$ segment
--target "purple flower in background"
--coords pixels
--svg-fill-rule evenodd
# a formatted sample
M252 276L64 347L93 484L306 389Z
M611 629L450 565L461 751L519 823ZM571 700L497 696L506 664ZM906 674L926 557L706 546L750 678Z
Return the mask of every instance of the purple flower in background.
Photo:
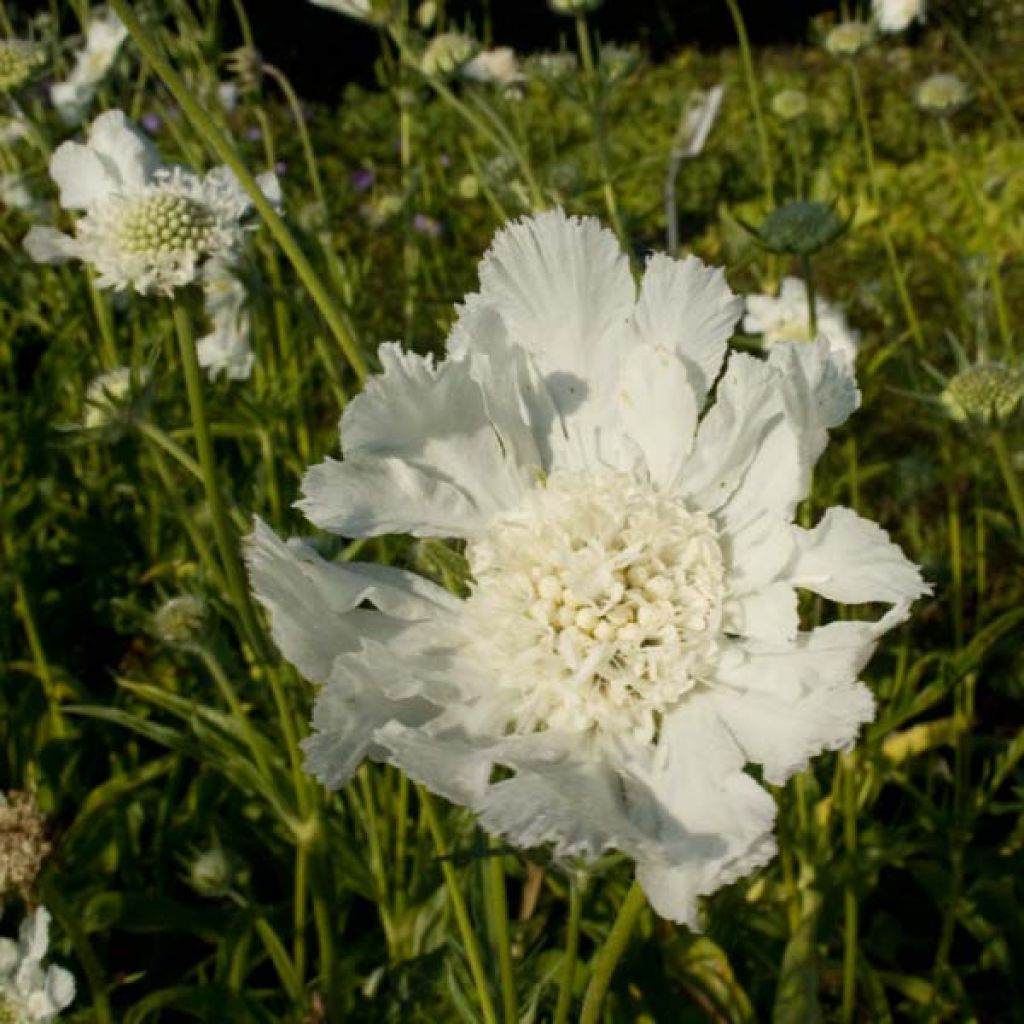
M351 181L356 190L362 192L367 191L372 188L376 180L374 170L367 168L361 168L351 174Z
M287 172L288 166L287 162L278 160L275 164L274 168L276 175L283 176Z
M412 225L414 230L421 234L425 235L432 238L438 238L443 234L443 229L441 223L435 219L423 213L417 213L413 218Z
M245 138L250 141L255 142L259 141L262 137L262 130L257 126L250 126L245 131Z
M161 130L162 124L162 119L157 113L150 112L142 115L141 122L146 131L152 134L156 134Z

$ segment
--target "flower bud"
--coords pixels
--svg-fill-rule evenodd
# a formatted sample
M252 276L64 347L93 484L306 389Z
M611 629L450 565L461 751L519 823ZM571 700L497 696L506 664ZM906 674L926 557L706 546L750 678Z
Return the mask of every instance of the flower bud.
M203 601L192 595L181 595L166 601L155 613L153 619L153 629L161 641L173 648L188 648L200 642L208 626L208 609Z
M929 77L919 84L914 95L916 105L925 112L941 115L950 115L965 106L970 98L970 90L967 84L954 73L938 73Z
M941 400L952 418L960 422L974 422L989 426L999 426L1009 421L1018 410L1024 398L1024 372L1000 363L982 363L961 372L952 378L941 396Z
M209 898L218 898L226 894L231 886L234 875L228 858L220 847L213 847L198 854L192 861L189 871L189 884L199 895Z
M835 204L801 200L789 203L773 211L758 228L742 225L753 234L761 246L771 252L801 256L809 256L821 250L839 238L848 229L850 221L843 221L836 212Z

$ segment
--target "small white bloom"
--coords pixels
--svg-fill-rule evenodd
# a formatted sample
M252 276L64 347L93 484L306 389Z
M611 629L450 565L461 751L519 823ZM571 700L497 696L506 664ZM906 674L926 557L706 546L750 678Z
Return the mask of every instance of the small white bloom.
M392 763L431 789L476 812L483 827L523 847L551 843L556 856L593 858L612 847L629 855L655 911L674 920L696 923L696 900L772 858L775 803L744 769L759 763L764 780L779 785L821 751L847 748L874 712L873 695L857 678L882 633L905 619L909 603L930 588L882 529L845 508L831 508L812 530L792 523L828 434L853 411L859 397L849 363L832 355L825 342L774 345L765 361L726 348L743 306L718 272L696 260L651 256L638 291L617 239L592 219L572 219L555 210L513 224L499 233L480 267L481 290L465 299L441 362L382 345L381 372L342 414L345 461L329 460L307 472L301 506L314 524L349 538L396 533L461 540L472 576L464 600L401 568L324 561L302 541L283 542L259 521L247 547L252 582L284 655L321 688L306 749L308 769L331 788L343 785L365 756ZM797 609L798 587L846 603L885 602L895 607L879 621L844 620L803 632Z
M807 342L812 340L806 285L800 278L787 277L783 280L778 296L752 295L746 297L746 315L743 322L743 330L752 334L761 334L766 349L780 342ZM850 327L842 311L829 303L819 295L815 301L815 307L818 335L826 340L831 351L845 359L854 360L859 346L859 333Z
M225 112L230 113L234 111L237 105L238 97L238 84L232 81L223 81L218 83L216 91L218 103Z
M522 84L524 77L519 61L513 49L509 47L499 47L483 51L469 61L462 69L463 77L478 82L494 84L506 89L513 89Z
M919 108L933 114L951 114L963 107L970 100L970 87L954 73L936 73L923 80L915 90L915 101Z
M134 389L145 384L148 379L148 371L136 376L129 367L120 367L93 378L86 389L82 425L85 429L96 429L109 425L118 415L126 405Z
M882 32L893 33L903 32L915 19L925 20L926 0L872 0L872 14Z
M474 57L478 48L476 41L462 33L452 32L444 32L431 39L420 58L420 68L426 76L445 76L452 75L459 71Z
M801 90L789 88L780 91L772 97L771 106L773 113L783 121L793 121L805 115L808 110L808 99L806 93Z
M41 905L22 922L18 942L8 938L0 938L0 1020L6 1024L33 1024L52 1021L73 1001L75 994L75 980L69 971L57 966L44 967L42 962L48 949L50 913Z
M78 53L75 65L67 80L51 85L51 101L66 124L77 124L83 119L100 85L112 66L128 34L123 24L113 11L101 9L90 18L84 46Z
M19 174L0 173L0 204L8 208L21 210L27 214L32 214L38 212L42 205L36 197L32 195L26 184L25 178Z
M23 241L26 249L37 262L57 263L76 258L95 267L99 285L120 290L130 286L140 293L171 294L176 288L194 281L208 258L230 258L240 246L246 230L243 221L252 205L234 175L225 167L215 168L203 176L184 169L161 167L152 145L118 109L101 114L91 125L87 143L64 142L50 160L50 173L60 190L60 204L66 209L85 212L77 221L73 238L50 228L33 228Z
M869 23L854 20L840 23L832 28L827 34L824 41L825 48L835 56L844 57L852 57L856 55L872 42L874 36L872 27Z

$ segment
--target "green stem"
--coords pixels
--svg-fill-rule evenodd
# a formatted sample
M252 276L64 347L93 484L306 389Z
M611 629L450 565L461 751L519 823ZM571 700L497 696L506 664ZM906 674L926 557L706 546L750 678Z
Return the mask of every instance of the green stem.
M60 886L56 884L46 884L43 902L67 934L86 978L92 999L92 1019L98 1024L113 1024L113 1018L101 961L97 955L86 931L82 926L80 913L74 912L64 901Z
M215 540L232 602L241 621L243 629L254 649L262 654L265 644L260 626L255 616L243 568L219 484L211 436L207 420L202 380L194 337L188 313L182 304L175 302L171 305L196 446Z
M485 1024L499 1024L483 965L478 941L468 911L456 871L451 861L447 844L431 795L423 786L416 786L423 811L433 842L465 953L477 992Z
M611 175L604 111L603 88L594 59L585 14L581 13L576 16L576 30L581 61L588 86L587 91L593 130L602 182L602 192L612 227L626 251L630 251L629 241L621 217Z
M848 63L868 175L869 185L875 205L880 211L881 203L881 191L878 179L867 108L860 76L855 64L851 59ZM915 343L920 350L924 349L925 341L921 325L907 287L906 280L884 217L879 221L883 244L908 326Z
M1014 136L1019 139L1024 133L1013 111L1002 90L983 63L977 56L967 41L955 26L939 14L944 28L976 75L982 81Z
M516 1024L518 1018L517 997L511 953L507 897L504 867L502 861L502 845L492 838L489 843L489 855L486 859L485 872L485 883L486 903L492 941L498 963L503 1016L506 1024Z
M736 0L725 0L736 30L748 92L757 130L767 203L770 209L775 207L774 176L769 141L750 45L742 13Z
M583 897L586 881L586 876L574 871L570 874L569 891L569 906L564 957L561 969L558 998L552 1024L567 1024L571 1007L578 952L583 903Z
M853 1024L856 1010L856 973L858 949L858 902L855 881L849 876L844 887L843 977L841 1019L844 1024ZM843 825L844 843L849 865L854 864L857 853L857 819L858 815L855 758L851 755L843 755L841 759L841 770L843 774Z
M634 881L620 909L607 939L595 957L591 979L587 988L580 1018L580 1024L598 1024L604 1000L614 972L626 948L633 929L647 901L639 882Z
M808 312L808 321L810 329L811 340L817 339L817 323L816 288L811 257L805 254L800 257L801 268L805 281Z
M1024 539L1024 492L1002 433L997 430L992 432L990 439L994 451L1014 510L1021 538Z
M114 370L120 366L112 320L105 296L101 293L96 284L93 276L91 272L86 275L90 297L101 338L101 362L105 370Z
M271 202L266 198L255 179L199 101L193 97L184 82L143 27L127 0L111 0L111 5L131 35L135 43L208 146L234 173L274 238L285 253L339 343L352 369L361 380L367 376L367 369L346 318L324 286L319 276Z

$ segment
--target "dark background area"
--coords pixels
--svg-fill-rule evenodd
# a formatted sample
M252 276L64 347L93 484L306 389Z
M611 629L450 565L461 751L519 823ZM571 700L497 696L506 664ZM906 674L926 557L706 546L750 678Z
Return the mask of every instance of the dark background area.
M267 57L287 72L305 98L332 101L347 81L372 82L378 43L374 29L329 9L318 7L306 0L246 0L257 43ZM604 41L641 43L655 60L686 46L697 45L709 49L735 45L735 31L724 0L609 0L589 19ZM499 45L510 45L520 52L557 49L562 36L573 49L574 29L572 20L552 13L545 0L450 0L446 7L450 22L473 29ZM811 15L838 10L838 0L746 0L741 4L750 37L755 44L803 43Z

